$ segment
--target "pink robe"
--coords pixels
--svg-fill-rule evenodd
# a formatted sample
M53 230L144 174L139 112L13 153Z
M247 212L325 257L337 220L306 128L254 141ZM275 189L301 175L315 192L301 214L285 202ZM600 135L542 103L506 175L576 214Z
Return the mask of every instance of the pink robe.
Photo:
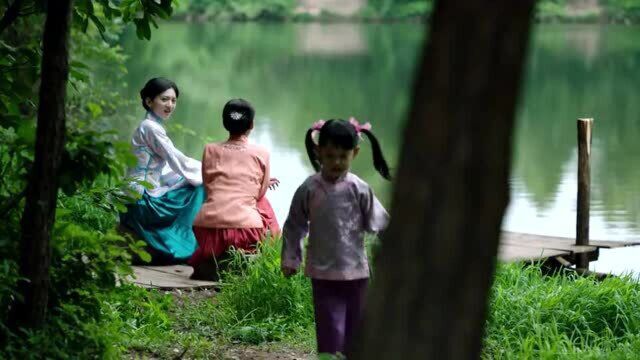
M207 144L203 153L202 166L203 185L206 191L206 199L194 222L194 230L199 246L189 262L193 266L213 257L219 256L232 246L237 249L252 250L257 242L264 238L268 230L274 235L280 232L274 212L265 196L270 181L269 152L263 147L248 143L247 138L243 137L239 140Z

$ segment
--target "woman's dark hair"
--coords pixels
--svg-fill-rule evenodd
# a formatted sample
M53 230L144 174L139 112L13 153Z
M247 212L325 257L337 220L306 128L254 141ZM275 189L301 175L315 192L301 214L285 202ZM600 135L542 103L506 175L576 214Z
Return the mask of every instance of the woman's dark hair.
M359 137L356 128L350 123L341 119L332 119L324 123L319 131L318 146L322 147L328 144L347 150L353 150L357 146ZM391 180L390 171L381 149L379 142L373 133L369 130L361 128L360 132L365 134L371 142L374 166L384 179ZM305 143L306 150L313 167L316 171L320 171L320 163L315 150L315 144L312 137L313 130L315 129L311 128L306 132Z
M222 114L224 128L232 135L238 135L246 133L251 127L252 129L255 111L251 104L247 101L243 99L232 99L225 104Z
M149 98L153 100L158 95L171 88L173 88L176 94L176 98L179 97L179 90L176 84L172 81L161 77L156 77L158 78L153 78L148 81L147 82L140 92L140 96L142 100L142 105L145 109L149 111L151 110L146 103L146 99Z

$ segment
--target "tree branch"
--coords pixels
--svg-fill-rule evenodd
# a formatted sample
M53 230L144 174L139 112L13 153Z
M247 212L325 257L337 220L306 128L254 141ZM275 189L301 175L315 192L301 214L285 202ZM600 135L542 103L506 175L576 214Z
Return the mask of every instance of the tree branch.
M20 14L20 12L23 0L15 0L7 10L0 21L0 35L17 19Z

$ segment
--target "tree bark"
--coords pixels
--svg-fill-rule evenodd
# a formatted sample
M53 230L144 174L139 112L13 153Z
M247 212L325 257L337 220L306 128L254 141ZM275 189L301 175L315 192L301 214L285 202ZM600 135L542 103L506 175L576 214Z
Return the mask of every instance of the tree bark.
M23 301L17 301L11 312L11 323L13 327L37 328L41 326L45 319L48 299L50 254L50 233L54 222L58 185L58 175L64 143L65 127L65 106L66 88L69 70L68 63L68 43L71 21L72 0L59 0L48 6L43 38L43 53L41 69L41 79L34 164L30 174L24 211L21 224L22 229L20 263L20 275L29 280L20 282L19 290L23 297Z
M471 359L480 357L489 292L495 267L502 218L509 199L509 185L514 119L529 37L534 0L513 1L509 0L441 0L436 2L426 46L417 76L409 119L405 131L391 211L391 223L383 238L364 322L350 359Z

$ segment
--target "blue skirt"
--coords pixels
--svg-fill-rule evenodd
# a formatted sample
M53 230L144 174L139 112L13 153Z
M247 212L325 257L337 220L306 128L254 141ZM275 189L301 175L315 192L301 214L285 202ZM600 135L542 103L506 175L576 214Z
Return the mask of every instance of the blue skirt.
M185 187L170 191L159 197L152 197L145 192L140 200L127 206L128 211L120 215L121 224L133 230L145 240L152 251L159 254L164 260L173 261L184 261L190 258L197 247L197 242L192 229L193 222L205 199L205 192L202 186L195 187L190 185Z

